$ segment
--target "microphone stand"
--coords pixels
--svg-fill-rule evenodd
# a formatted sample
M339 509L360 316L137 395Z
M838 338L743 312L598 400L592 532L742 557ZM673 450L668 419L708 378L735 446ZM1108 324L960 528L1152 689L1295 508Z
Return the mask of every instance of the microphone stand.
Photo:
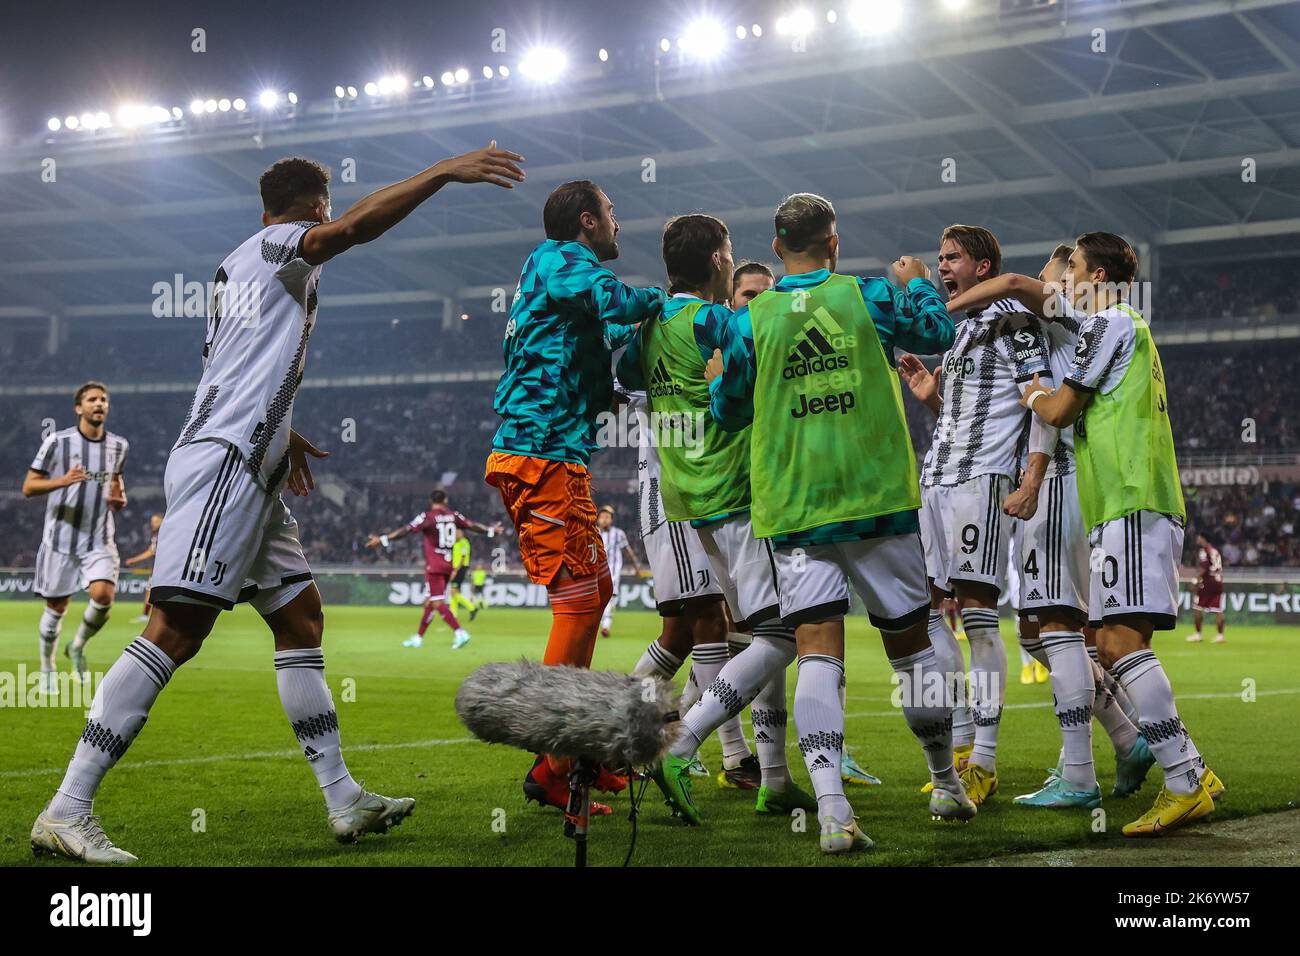
M569 776L569 795L567 807L564 816L564 836L575 840L575 868L585 868L587 864L587 839L590 811L590 789L597 779L599 766L583 758L577 758L573 760Z

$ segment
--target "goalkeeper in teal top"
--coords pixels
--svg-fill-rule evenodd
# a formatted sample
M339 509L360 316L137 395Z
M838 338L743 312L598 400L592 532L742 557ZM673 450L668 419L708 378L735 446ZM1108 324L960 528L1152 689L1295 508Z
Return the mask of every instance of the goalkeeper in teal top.
M710 368L712 414L725 429L751 426L752 531L774 547L781 617L795 629L800 663L794 713L800 748L817 795L822 850L833 854L870 846L844 794L839 768L844 736L844 620L852 587L863 600L899 679L903 714L926 755L932 779L930 814L942 819L969 819L975 812L952 765L951 722L955 680L963 673L963 662L946 648L932 646L927 631L929 594L919 530L919 479L892 354L895 347L934 355L952 346L955 328L923 262L906 256L891 267L897 283L835 274L839 248L834 208L821 196L796 193L777 207L773 248L784 264L786 276L739 311L723 330L723 360Z
M1170 681L1152 649L1153 632L1174 627L1178 602L1178 564L1182 549L1186 514L1175 451L1162 363L1147 321L1124 300L1137 275L1138 255L1121 236L1096 231L1078 237L1063 275L1064 289L1022 276L1004 276L979 284L964 294L962 306L1011 294L1045 319L1062 319L1075 310L1084 312L1073 363L1061 387L1055 391L1034 380L1023 400L1032 413L1052 427L1074 426L1079 502L1092 547L1089 618L1098 627L1097 646L1100 661L1126 690L1138 713L1138 729L1164 772L1165 784L1148 813L1123 827L1125 837L1155 836L1208 815L1225 786L1205 764L1178 713Z

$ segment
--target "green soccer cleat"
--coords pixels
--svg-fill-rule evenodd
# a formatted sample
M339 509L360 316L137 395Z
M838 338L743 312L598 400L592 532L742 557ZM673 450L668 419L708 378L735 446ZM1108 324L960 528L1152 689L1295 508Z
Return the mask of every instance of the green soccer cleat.
M1052 774L1040 790L1013 798L1013 803L1018 806L1049 808L1054 809L1093 809L1101 805L1101 793L1098 785L1088 790L1072 789L1070 782L1063 777Z
M841 777L843 782L852 785L862 785L877 786L882 784L881 780L861 767L854 759L846 747L842 752L841 765Z
M84 646L77 649L72 641L65 648L64 652L71 662L72 672L79 681L86 672Z
M664 795L666 804L672 810L674 815L682 818L688 825L697 826L702 823L702 815L694 803L691 790L690 761L668 753L662 760L651 768L650 776Z
M1111 796L1121 798L1129 796L1137 792L1142 786L1149 770L1156 762L1145 739L1139 735L1128 755L1122 756L1116 753L1116 780Z
M857 817L853 818L846 824L829 817L821 822L820 839L820 848L824 854L837 854L869 849L875 844L857 827Z
M930 792L929 809L932 820L944 822L965 822L976 817L977 807L961 787L954 790L936 785Z
M754 812L761 814L769 814L788 815L798 808L807 812L816 812L818 807L816 798L790 783L786 790L780 791L764 786L759 787Z

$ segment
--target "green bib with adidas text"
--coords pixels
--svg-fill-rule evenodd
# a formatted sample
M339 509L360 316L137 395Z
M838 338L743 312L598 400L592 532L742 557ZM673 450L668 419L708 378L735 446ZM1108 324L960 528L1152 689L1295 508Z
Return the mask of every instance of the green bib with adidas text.
M899 378L883 350L874 322L854 276L833 275L816 287L788 292L768 290L749 303L757 367L751 446L752 523L755 535L763 538L803 531L829 524L881 516L920 508L918 470L904 415Z
M668 521L706 520L746 509L750 502L749 461L750 431L725 432L709 414L710 398L703 360L694 335L695 316L706 302L693 301L670 317L645 322L641 327L642 367L647 388L650 436L656 445L661 464L660 491Z
M1111 520L1142 510L1177 516L1185 521L1186 515L1167 404L1167 393L1161 361L1146 320L1128 305L1122 303L1117 308L1133 323L1135 335L1133 356L1119 385L1109 393L1096 392L1075 424L1075 449L1078 472L1078 490L1083 520L1089 530Z

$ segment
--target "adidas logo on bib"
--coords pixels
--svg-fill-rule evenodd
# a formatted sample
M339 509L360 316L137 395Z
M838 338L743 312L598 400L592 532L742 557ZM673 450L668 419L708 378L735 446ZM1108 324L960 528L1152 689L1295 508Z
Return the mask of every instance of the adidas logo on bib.
M650 376L648 394L652 397L660 397L682 393L682 386L674 380L665 365L662 356L657 362Z

